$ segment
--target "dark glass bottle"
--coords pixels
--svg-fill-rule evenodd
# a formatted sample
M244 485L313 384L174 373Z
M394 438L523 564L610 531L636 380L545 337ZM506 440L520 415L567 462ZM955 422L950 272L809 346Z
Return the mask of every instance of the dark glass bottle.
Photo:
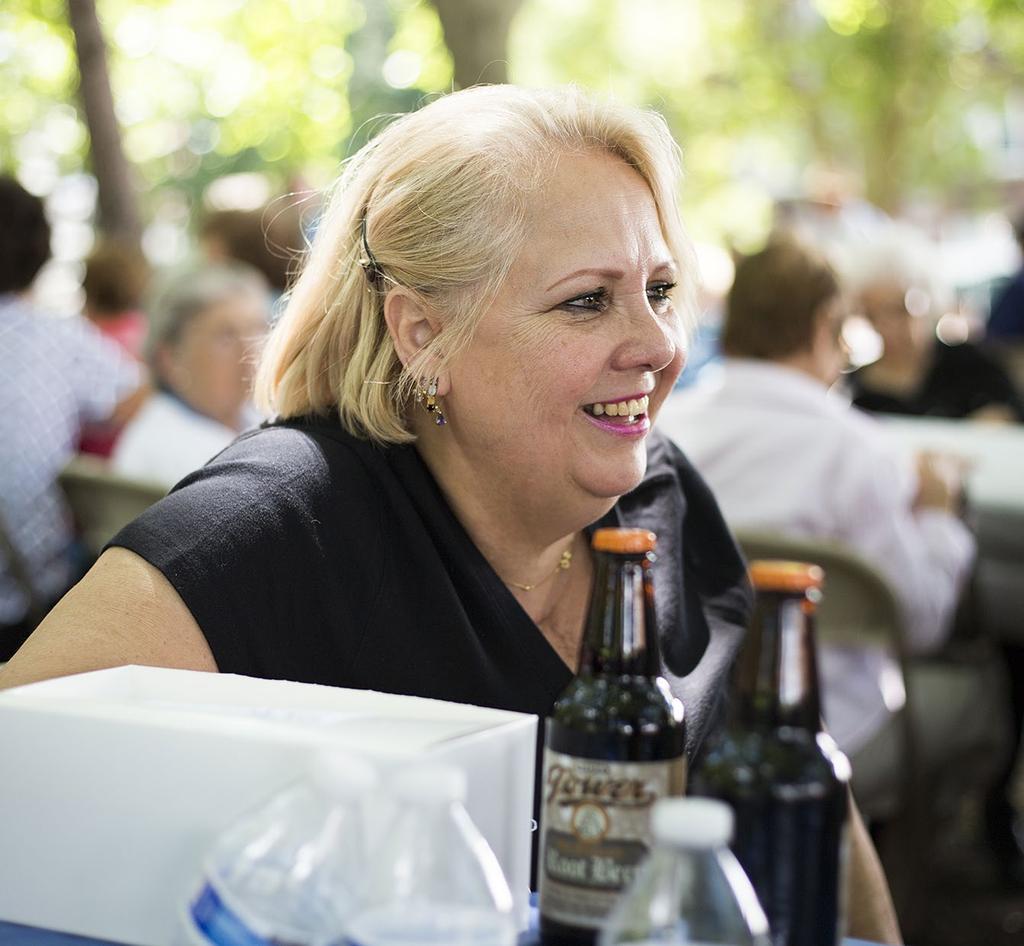
M650 812L656 798L683 793L685 786L685 732L682 703L672 695L661 670L651 571L655 534L639 529L599 529L593 536L595 579L582 641L577 675L556 702L547 723L542 786L539 875L541 940L545 944L592 944L605 917L651 846Z
M836 946L843 933L843 879L846 851L848 761L832 739L821 731L819 689L812 619L824 574L819 567L801 563L764 561L751 563L750 574L757 596L750 631L738 658L725 728L711 743L701 766L693 772L691 792L723 799L733 807L736 817L733 850L751 880L770 922L772 946Z

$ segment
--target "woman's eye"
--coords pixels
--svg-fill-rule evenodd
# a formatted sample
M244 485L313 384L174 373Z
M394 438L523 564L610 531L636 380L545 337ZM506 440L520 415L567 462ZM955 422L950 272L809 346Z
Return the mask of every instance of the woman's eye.
M578 312L582 310L593 312L602 312L608 307L608 292L602 288L585 293L561 303L560 308Z
M659 283L648 285L646 292L652 307L655 311L662 311L666 309L671 302L671 293L677 283L671 282L669 283Z

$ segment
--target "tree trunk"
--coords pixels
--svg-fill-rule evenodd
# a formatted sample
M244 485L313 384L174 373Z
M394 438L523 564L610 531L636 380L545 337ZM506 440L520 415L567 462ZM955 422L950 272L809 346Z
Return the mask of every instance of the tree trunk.
M446 43L454 61L454 83L457 88L465 88L478 83L503 83L508 81L507 50L509 31L513 19L523 0L433 0L445 35Z
M909 178L907 141L920 132L927 114L915 100L936 81L932 64L924 50L926 17L921 0L902 0L891 6L889 23L883 28L887 37L887 68L881 85L877 86L877 102L865 132L865 192L868 200L892 215L898 215L913 183Z
M69 21L75 38L80 78L80 99L90 137L90 147L93 169L98 184L99 228L109 235L137 243L141 237L141 224L132 171L122 149L120 128L115 114L106 56L106 47L94 0L67 0Z

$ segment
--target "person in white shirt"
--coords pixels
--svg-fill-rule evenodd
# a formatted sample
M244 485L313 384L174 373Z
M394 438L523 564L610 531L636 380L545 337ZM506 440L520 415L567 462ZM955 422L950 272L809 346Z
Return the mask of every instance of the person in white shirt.
M82 317L52 318L31 300L37 274L50 258L50 229L43 202L10 177L0 176L0 515L0 662L7 660L45 614L79 576L84 563L75 539L70 513L57 477L74 455L85 423L114 419L124 421L144 395L142 375L136 363Z
M907 651L915 655L934 651L947 640L959 596L976 554L973 536L956 513L962 500L958 472L937 456L912 457L895 452L872 419L829 392L848 357L840 335L845 314L838 280L824 259L790 239L781 238L739 263L728 301L722 343L726 358L717 376L668 400L658 426L681 446L710 485L731 526L829 540L843 544L876 567L888 579L903 609ZM868 812L874 799L889 792L899 774L899 737L892 713L894 664L882 648L866 645L855 649L821 646L819 657L826 725L852 761L854 792ZM1000 749L998 691L971 673L936 680L923 668L911 691L911 711L924 764L938 768L969 748Z
M151 307L147 351L158 391L123 430L111 458L113 470L129 477L172 486L230 444L240 432L257 424L260 419L250 401L256 351L268 328L269 308L264 284L256 271L241 266L209 266L178 276Z

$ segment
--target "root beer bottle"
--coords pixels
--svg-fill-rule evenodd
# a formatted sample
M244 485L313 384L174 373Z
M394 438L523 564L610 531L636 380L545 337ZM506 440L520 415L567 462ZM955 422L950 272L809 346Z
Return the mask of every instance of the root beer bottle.
M656 798L682 794L685 786L685 734L682 703L673 697L661 671L651 572L655 535L645 529L599 529L594 535L595 579L584 631L576 677L558 699L547 722L541 806L541 852L538 866L541 940L545 944L591 944L621 890L626 886L651 845L650 810Z
M832 739L821 731L819 691L812 620L824 573L816 566L793 562L755 561L749 567L757 597L753 619L736 666L726 727L711 743L702 765L693 772L692 793L720 798L734 808L735 828L732 848L752 882L768 918L772 946L836 946L843 934L842 896L849 763Z

